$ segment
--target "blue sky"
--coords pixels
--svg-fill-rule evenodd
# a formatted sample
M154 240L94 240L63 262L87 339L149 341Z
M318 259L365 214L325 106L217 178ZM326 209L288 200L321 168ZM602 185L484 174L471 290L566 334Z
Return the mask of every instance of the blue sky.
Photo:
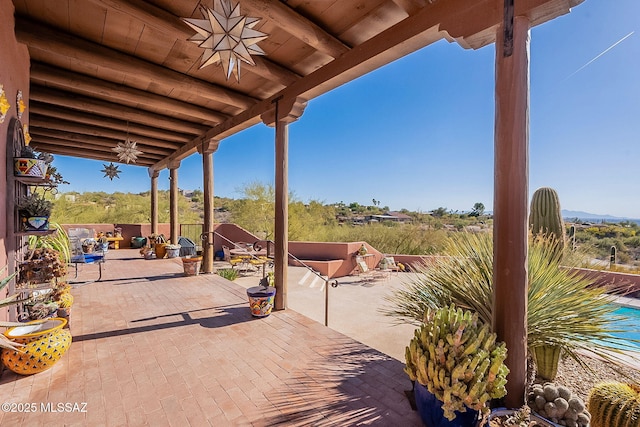
M310 101L303 116L289 128L289 188L299 200L372 204L372 198L396 211L402 208L425 212L441 207L468 212L479 201L489 210L493 209L494 45L473 52L443 40ZM557 189L563 209L640 219L640 14L639 0L587 0L569 14L531 30L530 194L542 185ZM267 184L274 182L274 130L261 124L222 141L214 157L214 191L217 196L241 198L240 189L252 181ZM59 191L147 192L150 184L146 168L120 164L120 179L103 178L103 162L57 156L54 164L71 184L62 186ZM202 189L201 157L197 154L184 159L179 170L179 188ZM160 173L159 189L169 189L168 170Z

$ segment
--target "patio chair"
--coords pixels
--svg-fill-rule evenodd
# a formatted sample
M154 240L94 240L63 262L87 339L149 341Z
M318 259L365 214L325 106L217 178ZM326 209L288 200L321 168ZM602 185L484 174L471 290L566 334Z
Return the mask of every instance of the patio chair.
M389 279L390 276L389 271L384 271L376 269L370 269L367 264L362 257L356 255L356 265L357 275L361 277L363 281L373 281L383 279Z
M229 247L228 247L224 245L222 246L223 252L223 260L230 263L233 269L234 268L244 262L243 258L239 257L231 257Z
M393 257L385 256L387 257L383 257L379 264L379 269L383 271L394 272L395 272L397 275L400 270L399 266L396 263L394 257Z

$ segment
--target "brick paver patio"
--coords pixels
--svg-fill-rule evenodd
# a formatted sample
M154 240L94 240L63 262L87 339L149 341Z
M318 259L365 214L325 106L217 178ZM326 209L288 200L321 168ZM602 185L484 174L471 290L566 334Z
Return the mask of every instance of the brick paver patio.
M341 426L358 425L405 426L421 425L417 413L411 410L404 394L409 385L402 363L290 310L275 312L266 318L257 319L250 316L245 289L216 275L183 276L180 259L144 260L136 250L109 251L101 282L78 285L72 290L75 300L71 316L72 346L62 360L50 370L31 376L22 377L5 369L0 378L1 401L22 404L22 412L0 412L0 424L14 426L209 426L262 426L285 425ZM96 266L86 265L81 268L80 279L97 278Z

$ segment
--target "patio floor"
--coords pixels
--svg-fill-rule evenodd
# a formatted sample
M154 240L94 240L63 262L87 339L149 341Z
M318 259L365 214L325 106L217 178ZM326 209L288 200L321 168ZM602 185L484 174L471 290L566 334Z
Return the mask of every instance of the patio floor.
M13 402L22 412L0 412L0 424L15 426L63 425L72 426L188 426L265 426L282 425L347 426L352 425L421 426L417 413L411 410L403 391L411 387L401 362L291 310L274 312L267 318L257 319L250 316L245 289L216 275L183 276L180 259L144 260L136 250L122 249L108 253L101 281L75 286L72 292L75 298L70 325L74 343L66 354L51 370L24 378L5 369L0 378L0 394L3 402ZM97 266L82 265L79 279L97 278ZM68 403L69 412L60 411L59 403Z

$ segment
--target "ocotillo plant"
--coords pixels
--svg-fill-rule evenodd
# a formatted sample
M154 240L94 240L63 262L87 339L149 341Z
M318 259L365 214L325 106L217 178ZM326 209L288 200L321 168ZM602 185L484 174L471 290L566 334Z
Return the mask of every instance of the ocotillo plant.
M561 254L564 249L565 243L565 234L564 223L562 219L560 204L557 192L553 189L548 187L542 187L535 191L532 197L529 220L529 224L534 236L539 236L543 235L552 236L557 240L558 249Z

